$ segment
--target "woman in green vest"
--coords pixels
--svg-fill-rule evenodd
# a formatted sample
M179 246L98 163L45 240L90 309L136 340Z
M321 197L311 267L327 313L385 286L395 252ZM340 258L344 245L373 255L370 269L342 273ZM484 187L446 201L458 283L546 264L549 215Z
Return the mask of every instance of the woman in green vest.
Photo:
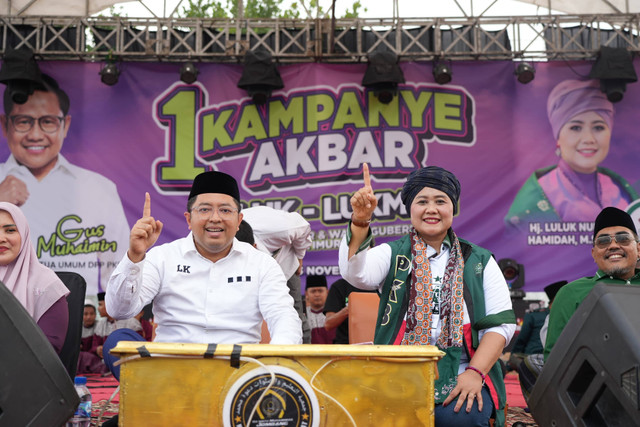
M453 217L458 211L460 184L451 172L435 166L425 167L411 173L402 189L401 198L410 216L413 228L410 234L398 240L369 248L372 235L369 225L378 202L371 186L368 167L365 163L363 171L365 185L351 197L353 216L340 249L340 271L344 279L360 289L377 289L381 297L374 341L379 344L414 345L435 345L446 354L438 363L439 378L435 383L435 422L437 426L488 426L490 417L495 419L495 426L504 426L506 396L502 371L497 360L515 332L515 317L512 309L508 286L496 261L488 251L457 237L452 228Z

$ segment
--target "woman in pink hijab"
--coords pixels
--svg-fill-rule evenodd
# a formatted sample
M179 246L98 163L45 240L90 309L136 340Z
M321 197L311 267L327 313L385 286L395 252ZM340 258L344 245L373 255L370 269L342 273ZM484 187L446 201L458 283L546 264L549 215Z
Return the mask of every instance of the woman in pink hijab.
M30 233L27 220L20 208L10 203L0 201L0 280L13 294L17 298L43 331L55 350L59 353L64 343L68 325L68 308L66 297L70 292L54 272L40 263L30 239Z
M507 224L528 229L528 222L564 221L592 221L604 207L613 206L623 209L639 196L626 180L612 171L599 165L607 158L610 147L614 109L612 104L601 90L599 80L565 80L558 84L550 93L547 104L548 117L556 144L556 153L559 158L557 165L536 170L519 191L505 219Z

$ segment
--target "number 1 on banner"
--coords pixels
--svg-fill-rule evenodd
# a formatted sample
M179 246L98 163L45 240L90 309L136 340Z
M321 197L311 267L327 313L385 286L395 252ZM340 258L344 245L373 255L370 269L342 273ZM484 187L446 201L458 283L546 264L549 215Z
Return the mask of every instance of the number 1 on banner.
M165 158L155 161L155 179L160 189L167 191L180 191L185 189L184 185L187 181L190 187L192 179L198 174L205 171L205 167L196 160L195 145L196 113L204 104L203 94L200 88L196 86L180 86L165 96L164 100L158 102L156 113L158 119L166 128L167 136L165 140Z

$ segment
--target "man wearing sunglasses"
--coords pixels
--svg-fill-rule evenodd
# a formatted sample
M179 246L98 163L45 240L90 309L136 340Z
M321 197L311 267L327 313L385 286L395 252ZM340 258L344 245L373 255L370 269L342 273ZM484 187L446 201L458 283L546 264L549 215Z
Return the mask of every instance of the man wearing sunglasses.
M555 298L549 317L549 326L545 345L544 356L546 360L563 329L580 304L595 285L600 283L624 285L640 285L640 271L637 266L640 249L637 230L629 214L615 207L608 207L603 209L595 220L592 256L598 268L595 276L582 278L568 284L561 289Z
M11 154L5 162L0 164L0 201L6 201L21 207L30 224L32 241L40 261L54 270L73 271L82 275L87 284L87 296L94 296L105 288L111 272L125 253L129 238L129 227L116 186L112 181L99 174L72 164L60 153L71 126L70 99L66 93L51 76L43 74L24 103L16 103L9 89L5 90L3 100L4 114L0 114L0 124Z

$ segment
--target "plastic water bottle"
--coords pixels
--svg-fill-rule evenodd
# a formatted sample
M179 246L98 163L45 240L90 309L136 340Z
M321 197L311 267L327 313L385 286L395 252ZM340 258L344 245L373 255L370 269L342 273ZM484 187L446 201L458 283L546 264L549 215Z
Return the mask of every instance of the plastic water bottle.
M66 427L89 427L91 422L92 402L92 397L90 392L86 385L87 381L87 378L83 376L76 376L74 380L75 390L80 398L80 402L74 416L67 422Z

